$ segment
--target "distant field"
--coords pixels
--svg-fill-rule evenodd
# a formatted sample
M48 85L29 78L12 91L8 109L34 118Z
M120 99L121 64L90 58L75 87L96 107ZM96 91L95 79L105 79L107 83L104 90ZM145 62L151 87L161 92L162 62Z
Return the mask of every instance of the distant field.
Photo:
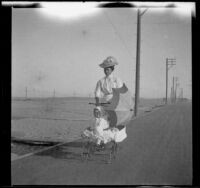
M12 107L11 112L12 122L11 126L12 134L12 139L29 139L34 140L49 141L53 139L54 141L67 140L72 140L76 137L79 137L82 130L83 130L91 124L91 120L93 117L93 113L92 113L94 106L87 103L95 101L91 98L69 97L65 98L34 98L30 99L18 98L12 98ZM157 105L162 105L162 99L141 99L139 107L139 114L144 112L144 111L154 107Z
M76 98L78 99L70 98L54 98L56 99L49 98L39 99L33 98L35 99L30 99L26 100L22 99L12 100L12 119L29 118L36 118L41 119L39 118L54 119L63 119L78 120L84 118L89 118L89 116L93 107L87 103L92 102L94 102L87 98Z
M54 119L79 120L91 118L92 114L92 110L95 106L87 104L90 102L94 102L94 99L90 98L76 98L71 97L67 98L33 98L29 99L19 98L14 98L12 101L12 119L34 118L43 119ZM162 103L162 99L140 99L139 112L144 110L144 108L153 107L157 105L161 105Z

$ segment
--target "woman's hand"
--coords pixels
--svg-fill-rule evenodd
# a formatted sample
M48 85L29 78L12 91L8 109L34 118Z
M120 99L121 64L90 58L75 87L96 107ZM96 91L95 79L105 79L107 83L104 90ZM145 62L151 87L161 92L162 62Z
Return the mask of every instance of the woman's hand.
M88 127L87 130L92 131L93 131L93 128L92 127Z

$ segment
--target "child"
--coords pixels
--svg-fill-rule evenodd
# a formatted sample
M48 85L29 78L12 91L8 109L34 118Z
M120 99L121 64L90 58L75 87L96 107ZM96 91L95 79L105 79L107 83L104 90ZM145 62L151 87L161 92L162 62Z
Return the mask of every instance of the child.
M123 128L121 132L118 128L110 128L108 119L107 114L103 109L102 107L97 106L96 108L95 106L93 113L94 113L95 121L93 124L93 126L88 128L83 132L84 136L88 137L93 138L96 140L96 143L99 147L102 143L105 144L113 140L117 142L121 142L122 141L127 137L126 133L126 129L123 125Z
M126 127L122 125L120 126L111 128L109 125L108 116L108 115L103 108L99 107L96 107L94 110L94 115L96 118L96 120L94 126L94 133L97 138L97 145L101 145L99 144L101 143L105 144L111 141L120 142L122 142L127 136L126 131Z
M107 117L105 111L101 108L103 107L98 106L96 107L95 107L93 112L94 114L95 119L93 125L85 130L83 133L85 136L94 138L95 140L96 138L96 144L99 145L102 143L100 142L104 142L104 129L110 128L109 127L109 123L107 119Z

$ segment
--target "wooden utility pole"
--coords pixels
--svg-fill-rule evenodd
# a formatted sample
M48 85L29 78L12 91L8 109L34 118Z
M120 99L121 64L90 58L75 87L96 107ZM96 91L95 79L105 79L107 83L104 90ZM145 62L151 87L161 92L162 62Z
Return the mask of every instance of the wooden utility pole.
M169 103L168 102L168 70L174 65L176 64L174 63L176 60L171 58L170 60L170 58L166 58L166 91L165 104ZM169 66L170 64L170 68Z
M27 100L27 93L28 91L26 86L25 91L25 97Z
M172 104L173 101L173 87L171 87L171 91L170 98Z
M54 88L53 97L54 99L55 97L55 90Z
M76 92L74 90L73 95L73 97L76 97Z
M166 97L165 102L167 105L168 92L168 58L166 58Z
M174 89L175 83L175 77L173 75L173 104L175 100L175 87Z
M137 116L139 100L139 96L140 82L140 51L141 35L141 16L148 10L146 9L141 13L140 9L138 9L137 14L137 45L136 50L137 48L136 53L136 68L135 85L135 102L134 111L134 115Z
M180 100L183 101L183 88L181 88L181 93Z
M182 96L183 88L180 88L179 92L178 101L181 102L182 100Z
M178 81L178 77L176 77L175 80L176 81L175 88L175 103L177 99L177 89L179 85Z
M137 44L136 59L136 71L135 84L136 82L135 87L135 111L134 109L135 116L137 116L138 106L139 100L139 96L140 74L140 45L141 37L140 32L141 26L140 19L141 21L140 14L140 9L138 9L137 16Z

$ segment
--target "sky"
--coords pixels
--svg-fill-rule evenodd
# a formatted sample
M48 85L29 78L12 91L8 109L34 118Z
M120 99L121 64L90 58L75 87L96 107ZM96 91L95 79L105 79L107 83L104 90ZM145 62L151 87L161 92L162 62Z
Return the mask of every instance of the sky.
M104 76L104 71L99 66L107 56L114 56L117 60L119 64L115 67L114 75L121 78L130 90L134 97L135 91L135 80L137 25L137 8L93 8L92 14L82 15L75 19L66 17L61 19L55 16L50 16L44 12L45 8L12 8L12 96L24 97L27 89L29 97L51 97L54 95L58 97L69 96L94 96L94 91L97 81ZM191 98L192 55L191 40L192 35L191 30L191 14L178 14L175 8L148 8L141 18L141 34L140 75L140 97L149 98L164 98L166 90L166 58L176 58L176 64L169 69L168 80L168 96L170 96L173 76L178 78L179 87L176 94L180 94L180 88L183 88L183 97Z

